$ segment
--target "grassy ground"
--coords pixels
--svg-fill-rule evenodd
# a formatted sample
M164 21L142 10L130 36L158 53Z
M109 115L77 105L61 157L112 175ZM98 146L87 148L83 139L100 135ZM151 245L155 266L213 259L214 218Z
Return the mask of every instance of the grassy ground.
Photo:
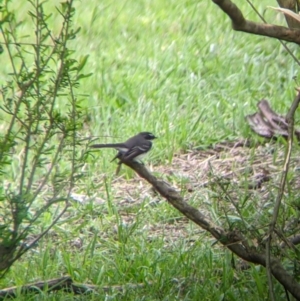
M179 158L187 163L191 158L181 155L196 148L204 148L217 142L251 137L255 139L245 122L244 115L254 112L258 100L266 97L277 111L285 113L294 95L294 78L299 70L277 40L232 32L229 19L210 1L175 1L147 0L107 1L77 1L76 25L82 28L72 47L78 56L89 54L86 72L92 72L93 76L86 78L79 89L85 100L86 120L84 136L96 136L99 143L123 140L143 130L149 130L159 137L146 163L155 172L180 189L190 182L190 165L185 171L186 164L179 164L171 172L167 172L172 163ZM114 155L114 150L100 150L88 159L83 169L87 176L77 185L75 194L91 198L82 204L75 202L66 215L38 245L14 265L0 286L20 285L37 280L45 280L68 274L77 282L105 286L144 283L144 288L111 291L83 297L75 297L79 300L267 300L265 271L255 265L243 273L231 268L232 255L217 245L211 246L215 241L194 225L185 220L178 212L163 201L129 170L124 167L119 178L114 175L115 165L109 162ZM257 1L257 8L271 22L284 23L277 15L270 11L263 12L269 1ZM74 296L59 293L55 295L42 294L31 300L75 300ZM210 200L200 189L191 200L200 206ZM214 203L206 207L207 213L217 220L219 206ZM245 1L240 4L248 18L259 20ZM18 1L20 17L25 10L25 5ZM0 66L0 79L7 71L5 66ZM24 25L24 32L30 30L30 25ZM52 218L45 216L45 226ZM195 178L201 183L204 175ZM283 293L277 288L278 295Z

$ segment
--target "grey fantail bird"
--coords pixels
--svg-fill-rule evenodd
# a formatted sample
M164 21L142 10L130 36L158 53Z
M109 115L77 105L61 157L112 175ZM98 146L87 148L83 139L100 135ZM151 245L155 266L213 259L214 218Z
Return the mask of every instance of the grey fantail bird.
M122 143L100 144L95 144L90 146L93 148L115 148L118 152L116 156L112 160L113 162L116 158L120 159L120 165L124 161L131 161L140 162L140 161L152 147L152 142L150 141L156 138L152 133L148 132L140 132L140 133L130 138L126 141Z

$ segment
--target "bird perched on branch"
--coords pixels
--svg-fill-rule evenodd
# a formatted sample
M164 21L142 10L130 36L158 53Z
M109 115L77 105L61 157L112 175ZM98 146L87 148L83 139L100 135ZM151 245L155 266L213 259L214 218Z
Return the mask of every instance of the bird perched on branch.
M117 155L113 158L111 162L116 159L120 159L119 166L117 172L117 174L123 161L130 161L141 162L141 159L149 152L152 147L152 140L158 138L149 132L142 132L130 138L126 141L122 143L100 144L95 144L90 146L93 148L113 148L118 151Z

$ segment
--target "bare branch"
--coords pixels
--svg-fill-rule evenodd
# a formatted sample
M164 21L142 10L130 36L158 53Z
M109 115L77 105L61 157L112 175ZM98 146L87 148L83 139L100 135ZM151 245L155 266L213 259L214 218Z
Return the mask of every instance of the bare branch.
M278 195L277 196L274 208L272 219L269 227L268 238L266 244L266 267L270 292L270 296L271 300L275 300L272 281L271 252L271 243L273 234L278 217L280 207L284 192L286 183L287 181L287 177L291 155L292 147L294 132L294 115L300 101L300 92L298 92L287 115L288 135L288 141L284 164L282 172Z
M264 24L253 22L245 19L241 11L232 1L228 0L211 0L216 4L229 16L232 22L232 26L234 30L239 31L275 38L286 41L295 43L300 45L300 30L298 29L285 27L276 25Z
M208 218L195 208L189 205L177 191L166 182L159 180L146 169L145 166L135 162L128 161L123 163L131 168L141 177L150 183L157 192L167 200L170 204L195 223L207 231L221 243L241 258L247 261L266 267L266 254L257 251L252 247L249 246L246 240L242 235L242 234L236 231L226 231L222 228L216 225ZM272 274L295 298L300 299L300 285L284 268L278 259L277 261L274 257L270 257L270 266Z
M24 295L29 294L38 294L42 291L47 291L48 293L61 290L68 292L71 292L76 295L85 295L90 294L99 295L100 291L105 292L118 291L122 292L127 290L125 289L139 289L145 287L145 283L127 283L123 285L103 286L87 284L75 283L71 277L67 276L63 276L63 277L52 279L45 281L40 281L33 283L27 284L21 287L15 286L3 289L0 290L0 300L6 300L9 298L16 298L20 293ZM146 285L150 285L154 282L149 281Z

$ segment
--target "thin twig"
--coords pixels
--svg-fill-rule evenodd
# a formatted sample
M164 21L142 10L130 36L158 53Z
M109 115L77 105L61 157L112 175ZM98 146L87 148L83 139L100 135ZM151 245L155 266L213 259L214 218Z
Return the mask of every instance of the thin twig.
M262 24L245 19L241 11L232 1L228 0L211 0L216 4L217 4L224 13L228 15L232 22L232 26L234 30L264 36L295 43L300 45L300 30L293 28L289 28L282 26L266 24Z
M281 44L293 59L300 67L300 61L298 59L289 48L283 41L279 39L279 41ZM265 24L269 24L268 23L266 20L258 11L250 0L247 0L248 3L255 12Z
M271 246L272 236L274 231L278 216L280 207L284 192L286 183L289 166L291 155L292 147L294 132L294 115L300 101L300 92L298 92L286 117L288 125L288 140L286 153L280 183L279 190L274 207L273 215L271 222L269 226L268 236L266 244L266 269L270 294L270 299L275 301L275 297L273 287L271 267Z

